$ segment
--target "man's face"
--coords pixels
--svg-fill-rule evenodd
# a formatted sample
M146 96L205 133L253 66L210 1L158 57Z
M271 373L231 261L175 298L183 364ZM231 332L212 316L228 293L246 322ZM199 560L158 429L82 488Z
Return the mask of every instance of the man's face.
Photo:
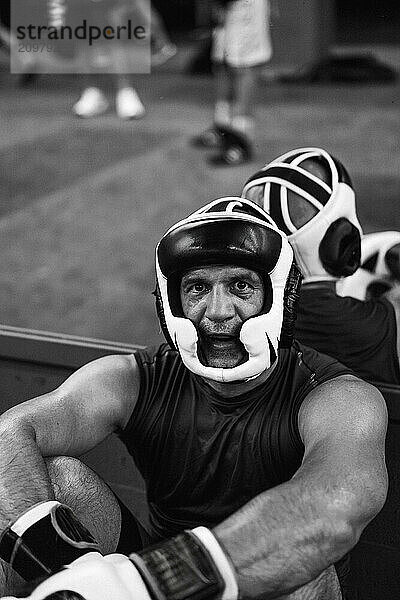
M240 330L244 321L260 313L264 303L264 285L259 275L254 271L241 267L216 265L191 270L182 277L180 292L182 306L184 315L194 323L198 332L200 347L207 366L222 368L232 368L243 362L247 355L243 345L239 339Z

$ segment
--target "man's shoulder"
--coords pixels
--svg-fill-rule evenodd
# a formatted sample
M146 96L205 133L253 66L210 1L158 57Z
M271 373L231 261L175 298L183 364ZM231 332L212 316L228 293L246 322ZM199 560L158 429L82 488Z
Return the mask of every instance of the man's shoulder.
M79 391L80 394L96 392L102 392L107 389L112 389L116 394L121 387L124 388L136 379L138 372L137 367L137 363L133 354L114 354L101 357L86 364L71 375L59 388L62 394L75 394Z
M299 415L300 419L309 417L311 408L314 416L318 414L321 421L325 423L324 427L328 426L327 418L347 421L351 415L354 426L365 430L366 425L373 426L386 426L387 420L387 410L385 401L379 389L370 383L354 375L349 375L338 376L325 382L320 386L310 391L302 405Z
M123 371L127 371L131 370L135 363L134 354L110 354L96 359L88 363L77 372L81 372L86 377L102 375L109 375L121 373Z
M293 365L292 368L306 371L316 382L347 374L354 375L353 371L334 358L300 342L294 339L290 352L290 361Z

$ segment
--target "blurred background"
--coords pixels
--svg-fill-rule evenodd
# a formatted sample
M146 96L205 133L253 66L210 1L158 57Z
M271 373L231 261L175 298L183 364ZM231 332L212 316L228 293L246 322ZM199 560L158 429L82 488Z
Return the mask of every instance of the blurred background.
M382 229L400 229L400 3L396 0L276 0L271 25L274 55L262 74L257 98L255 156L251 162L237 167L210 167L205 160L206 153L190 146L190 138L210 124L213 102L213 81L209 65L210 13L211 0L159 0L155 3L177 52L166 61L155 61L150 75L132 75L134 85L147 111L141 120L124 121L117 116L113 107L100 116L80 120L71 110L82 89L82 75L35 75L35 56L27 57L24 74L10 75L6 33L0 51L0 170L1 186L0 217L0 324L148 345L162 341L151 293L154 287L154 246L167 228L203 204L219 196L239 194L246 178L262 165L282 153L299 146L321 146L336 155L350 171L357 193L360 219L366 232ZM2 30L7 30L7 4L2 1ZM112 83L105 77L105 91Z

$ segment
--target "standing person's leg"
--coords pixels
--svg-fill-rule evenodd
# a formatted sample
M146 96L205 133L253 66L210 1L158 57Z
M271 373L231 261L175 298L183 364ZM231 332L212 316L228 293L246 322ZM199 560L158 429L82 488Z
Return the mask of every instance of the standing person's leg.
M225 127L221 141L220 148L220 152L215 155L209 157L208 161L214 165L234 165L241 164L251 159L252 153L252 146L251 142L254 134L254 118L253 114L258 77L258 67L228 67L227 71L229 75L230 86L232 90L231 99L229 106L230 110L230 115L229 124Z
M116 88L116 111L118 116L123 119L138 119L144 116L145 112L145 108L132 84L129 72L129 46L121 42L116 41L110 45L111 58ZM119 5L110 11L110 21L116 28L120 25L124 25L124 21L129 15L131 11L130 1L126 0L120 0Z
M216 62L213 66L213 79L215 99L213 113L213 119L212 123L206 130L195 136L192 140L193 145L197 147L210 148L217 148L221 146L225 129L231 127L232 111L232 107L234 95L234 83L230 71L223 62Z
M78 75L82 86L82 90L79 98L72 107L72 111L78 116L82 118L89 118L98 116L106 112L109 107L109 102L104 91L104 78L101 73L96 73L96 61L98 58L98 48L96 44L90 46L81 44L74 47L77 54L81 71ZM74 24L82 19L86 19L88 23L98 26L103 24L102 19L99 15L101 9L96 3L88 2L82 3L77 0L70 0L68 3L66 24Z
M230 71L224 63L215 63L214 67L215 91L214 120L213 120L215 127L223 128L231 126L232 112L232 108L234 100L234 81Z
M225 28L227 8L215 1L212 6L212 20L214 24L212 35L211 56L214 92L214 98L213 119L212 123L206 130L192 138L192 144L197 147L206 148L218 148L222 145L224 130L230 127L232 115L232 104L234 97L234 83L231 72L226 63L226 35Z
M224 55L230 70L234 88L233 111L230 129L230 134L225 135L221 153L210 158L211 164L231 165L242 164L251 158L254 127L254 112L259 71L261 66L270 59L272 52L269 30L269 0L237 0L228 5L225 23Z
M234 69L235 73L235 88L236 94L233 106L233 114L231 123L232 129L242 134L251 139L253 137L254 123L254 110L260 70L258 66L249 66L251 67L238 68Z

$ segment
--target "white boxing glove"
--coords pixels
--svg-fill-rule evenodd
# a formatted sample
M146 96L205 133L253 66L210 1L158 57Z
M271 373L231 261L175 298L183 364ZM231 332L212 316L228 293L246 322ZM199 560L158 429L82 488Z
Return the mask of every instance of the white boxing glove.
M378 296L390 290L394 284L399 282L400 276L400 232L396 231L383 231L363 235L361 242L361 265L357 271L351 276L342 279L338 281L336 288L338 295L343 296L350 296L360 300L365 300L372 296Z
M238 600L238 588L233 567L212 532L202 526L190 531L186 531L169 540L160 543L126 557L120 554L112 554L105 556L95 552L89 553L77 559L62 571L50 577L38 586L28 598L32 600L44 600L52 594L66 590L79 594L85 600L186 600Z
M92 552L80 557L61 571L50 577L40 584L29 596L29 600L43 600L52 594L66 590L79 594L86 600L149 600L149 596L142 578L132 563L126 556L118 554L111 554L103 557L100 553ZM9 600L14 597L8 597Z

